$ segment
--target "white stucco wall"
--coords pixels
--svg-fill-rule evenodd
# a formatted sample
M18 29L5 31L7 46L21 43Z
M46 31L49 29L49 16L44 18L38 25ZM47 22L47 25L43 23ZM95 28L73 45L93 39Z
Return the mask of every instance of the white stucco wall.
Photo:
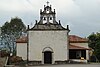
M23 60L26 60L27 58L27 43L17 43L17 56L22 57Z
M88 48L88 43L69 43L72 45L79 46L83 47Z
M89 60L89 50L86 50L86 59Z
M45 47L51 47L53 50L53 61L51 62L56 61L64 61L68 59L67 54L68 56L68 52L66 51L68 51L67 46L67 30L62 30L64 31L29 31L28 38L29 36L29 61L43 61L43 56L42 52Z

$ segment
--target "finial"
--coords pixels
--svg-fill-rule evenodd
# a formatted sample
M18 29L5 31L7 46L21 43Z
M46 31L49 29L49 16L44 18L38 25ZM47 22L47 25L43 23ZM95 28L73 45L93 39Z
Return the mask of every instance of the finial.
M29 24L27 28L29 31Z
M59 21L60 26L61 24L59 19Z
M55 10L54 8L54 12L55 14Z
M47 0L47 3L46 1L48 7L49 3Z
M42 9L40 9L40 14L42 11Z
M52 6L51 4L50 7Z
M45 9L45 4L44 7Z
M35 20L36 22L37 25L37 20Z
M67 25L67 30L69 30L69 25Z

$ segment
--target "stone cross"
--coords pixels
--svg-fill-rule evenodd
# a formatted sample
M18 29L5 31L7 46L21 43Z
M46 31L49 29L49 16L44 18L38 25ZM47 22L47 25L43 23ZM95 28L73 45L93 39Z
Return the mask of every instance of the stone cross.
M47 2L47 7L49 3L47 0L46 4Z

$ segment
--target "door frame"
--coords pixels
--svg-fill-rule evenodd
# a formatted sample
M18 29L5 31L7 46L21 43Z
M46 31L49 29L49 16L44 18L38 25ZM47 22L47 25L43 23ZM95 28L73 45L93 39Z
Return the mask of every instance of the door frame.
M50 47L45 47L42 52L42 64L44 64L44 52L49 51L51 52L52 58L52 62L51 60L52 63L50 64L54 64L54 53L52 48Z

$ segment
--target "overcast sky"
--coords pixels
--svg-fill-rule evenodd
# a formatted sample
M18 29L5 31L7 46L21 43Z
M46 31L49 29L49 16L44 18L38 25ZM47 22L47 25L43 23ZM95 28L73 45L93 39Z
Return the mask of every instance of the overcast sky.
M51 4L53 9L56 9L57 17L57 21L60 20L61 20L62 25L65 27L66 27L67 23L70 27L70 34L78 35L82 37L86 37L93 32L100 32L100 0L0 0L0 26L2 26L6 21L10 21L11 17L16 17L16 16L22 19L22 21L26 24L24 25L28 25L29 24L30 26L34 25L36 19L37 20L39 21L39 10L42 9L43 9L43 5L47 5L46 4L47 1L51 2L48 4Z

